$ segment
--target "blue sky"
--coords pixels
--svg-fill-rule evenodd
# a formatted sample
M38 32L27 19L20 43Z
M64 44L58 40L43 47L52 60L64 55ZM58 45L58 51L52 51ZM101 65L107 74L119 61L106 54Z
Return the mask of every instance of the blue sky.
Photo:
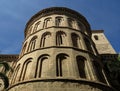
M0 0L0 54L19 54L22 46L22 43L24 39L24 31L25 25L30 18L32 16L36 13L42 9L50 7L56 7L54 6L63 7L67 7L77 11L86 17L91 26L91 29L96 30L103 29L107 37L116 51L116 52L120 52L120 42L119 38L120 34L120 0Z

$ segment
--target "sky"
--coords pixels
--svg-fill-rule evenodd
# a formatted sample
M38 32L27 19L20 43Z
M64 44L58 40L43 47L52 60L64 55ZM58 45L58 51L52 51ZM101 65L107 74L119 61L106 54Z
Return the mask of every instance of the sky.
M29 19L35 14L39 11L45 8L54 7L66 7L74 10L85 16L89 23L90 23L92 31L93 30L104 30L104 32L109 41L112 45L113 47L116 51L118 54L120 51L120 38L119 40L120 34L120 0L0 0L0 54L19 54L21 49L24 38L24 32L25 26Z

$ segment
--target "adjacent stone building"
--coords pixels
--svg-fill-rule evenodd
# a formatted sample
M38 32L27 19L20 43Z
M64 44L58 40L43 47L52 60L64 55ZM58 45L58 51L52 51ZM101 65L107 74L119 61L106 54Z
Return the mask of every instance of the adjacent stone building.
M92 31L92 39L94 42L96 46L97 50L99 54L116 54L115 50L114 50L109 42L104 34L104 31L102 30L96 30Z
M108 41L103 32L103 30L98 30L92 31L88 22L84 16L77 12L73 10L63 7L51 7L53 8L49 8L42 10L36 14L30 19L26 25L25 32L24 31L25 37L21 51L18 58L18 55L12 56L10 57L15 57L15 60L11 60L11 64L14 69L14 73L10 72L9 73L8 77L10 78L10 85L7 91L116 91L110 84L109 80L107 78L106 74L104 70L104 65L103 65L100 54L111 54L111 55L116 53ZM4 56L8 56L7 55L3 55L2 54L0 58ZM5 61L9 61L9 58L8 60Z

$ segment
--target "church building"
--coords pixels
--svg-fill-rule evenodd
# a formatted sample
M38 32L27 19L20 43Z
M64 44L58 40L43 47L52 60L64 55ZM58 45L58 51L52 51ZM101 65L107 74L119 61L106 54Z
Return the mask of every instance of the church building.
M110 43L104 34L104 30L92 30L89 23L85 17L79 13L71 9L63 7L50 7L52 8L47 8L40 11L36 14L33 16L31 18L27 23L24 32L24 36L25 36L24 40L20 54L10 55L5 55L1 54L0 57L0 62L5 61L10 64L10 65L13 69L13 72L9 71L7 75L9 79L9 87L4 91L116 91L120 91L118 87L120 86L120 80L115 80L117 79L110 78L111 73L108 72L111 65L107 65L107 62L116 61L118 56ZM4 72L4 68L0 68L1 72ZM115 85L113 84L116 83Z

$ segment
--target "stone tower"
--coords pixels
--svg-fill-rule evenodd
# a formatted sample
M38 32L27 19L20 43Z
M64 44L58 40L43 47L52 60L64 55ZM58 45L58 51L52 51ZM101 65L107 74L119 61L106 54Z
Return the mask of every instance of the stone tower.
M28 22L25 29L25 40L24 40L22 49L13 74L12 77L10 87L6 90L9 91L114 91L109 85L103 70L100 59L99 60L97 49L96 51L95 45L91 38L92 35L89 23L87 21L84 16L83 16L77 12L67 8L61 7L51 7L53 8L48 8L41 11L34 15Z

